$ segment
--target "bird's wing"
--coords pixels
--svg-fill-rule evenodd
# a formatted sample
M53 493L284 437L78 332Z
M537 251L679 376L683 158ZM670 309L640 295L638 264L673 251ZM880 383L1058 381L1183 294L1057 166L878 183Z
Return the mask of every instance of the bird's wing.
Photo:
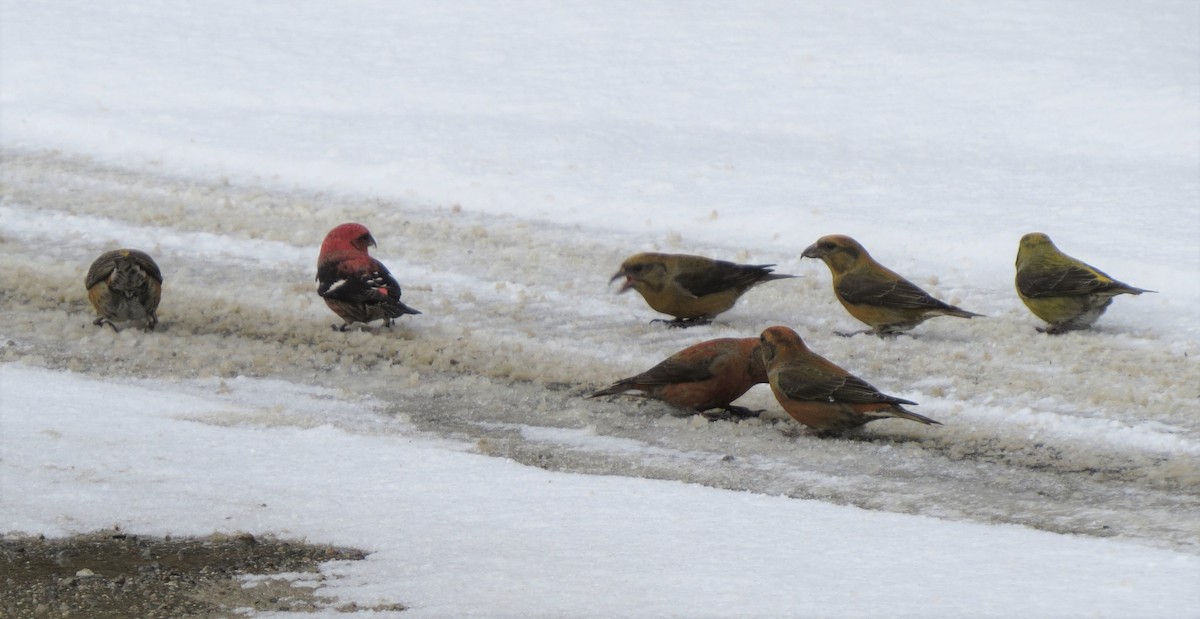
M831 401L835 392L839 389L843 381L841 376L833 375L807 363L788 366L777 372L775 380L779 389L790 398L799 401Z
M700 364L681 362L674 359L668 358L650 369L638 375L624 380L632 383L652 385L662 385L695 382L706 380L713 376L708 364Z
M842 373L833 373L822 367L820 362L789 367L777 375L777 381L781 390L792 399L803 401L817 401L851 403L896 403L915 404L915 403L883 394L865 381L853 375Z
M893 403L914 404L916 403L884 394L864 380L852 375L846 375L842 384L836 391L833 396L835 400L848 403Z
M732 289L747 288L761 280L772 271L768 268L774 265L741 265L725 261L715 261L710 268L699 269L693 272L681 273L675 277L676 283L687 292L696 297L700 297Z
M89 269L85 280L86 288L90 290L94 286L101 281L106 279L111 275L115 268L115 262L112 258L114 252L110 252L103 255L93 262Z
M845 302L856 305L878 305L913 309L934 308L944 308L946 304L936 299L912 283L900 277L890 278L875 278L855 273L847 273L838 281L837 290Z
M384 265L376 260L371 259L369 265L364 268L356 268L346 263L327 263L319 267L317 277L319 283L318 294L323 297L354 303L383 303L389 301L398 301L401 293L399 284Z
M163 279L160 269L153 259L147 254L141 251L135 250L128 250L128 258L132 260L136 265L148 275L160 284L162 283Z
M892 307L904 307L914 309L942 309L950 307L931 296L915 284L899 276L884 278L869 277L852 272L843 276L838 283L838 292L843 300L852 305L880 305Z
M1033 298L1051 296L1080 295L1102 290L1112 285L1114 281L1098 271L1077 266L1069 266L1064 269L1037 271L1033 269L1024 269L1018 272L1016 278L1016 286L1023 295Z

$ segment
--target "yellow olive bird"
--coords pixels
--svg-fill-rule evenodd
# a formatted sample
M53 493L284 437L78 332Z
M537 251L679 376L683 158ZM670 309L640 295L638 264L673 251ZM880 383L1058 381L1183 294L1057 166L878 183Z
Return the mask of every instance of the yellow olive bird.
M857 240L841 235L823 236L803 251L802 257L821 259L830 269L836 298L853 317L870 326L870 330L838 335L853 335L857 333L871 333L882 336L899 334L909 330L930 318L942 315L969 318L982 316L936 299L914 284L874 260Z
M651 322L666 322L669 327L682 328L709 323L715 316L730 309L741 295L754 286L768 281L797 277L792 275L774 273L770 267L775 265L746 265L691 255L654 253L639 253L626 259L612 279L626 278L617 294L633 289L641 294L649 306L659 312L673 316L674 320L656 320Z
M607 388L595 393L590 397L612 395L639 390L643 396L661 400L678 408L702 413L709 410L719 408L736 417L754 416L754 411L730 404L755 385L767 382L766 371L759 353L759 338L721 338L707 341L685 348L641 374L622 379Z
M85 277L89 300L99 316L93 323L98 326L106 323L118 331L117 322L146 321L146 328L153 331L158 321L156 313L161 297L162 276L159 267L149 255L141 251L130 249L120 249L104 253L92 263Z
M1113 279L1103 272L1061 252L1045 233L1028 233L1021 238L1017 254L1015 283L1018 295L1033 314L1050 324L1037 330L1050 334L1057 334L1072 330L1088 329L1104 313L1116 295L1125 294L1139 295L1145 292L1156 292L1131 286Z
M904 409L901 404L915 405L915 402L884 394L866 382L810 350L794 330L780 325L764 330L760 337L760 348L771 388L780 404L792 418L820 433L832 433L852 429L878 419L901 418L929 425L941 425L939 422Z

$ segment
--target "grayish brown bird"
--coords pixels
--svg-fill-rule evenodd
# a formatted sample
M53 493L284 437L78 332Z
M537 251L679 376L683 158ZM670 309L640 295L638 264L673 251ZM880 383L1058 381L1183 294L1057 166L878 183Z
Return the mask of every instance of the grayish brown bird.
M153 330L159 321L156 314L161 297L162 276L159 267L149 255L142 251L131 249L119 249L104 253L93 262L88 271L85 280L89 300L99 316L93 323L97 325L108 324L118 331L117 324L145 320L147 329Z
M659 312L673 316L675 320L667 321L668 326L682 328L709 323L716 316L730 309L743 294L752 287L765 282L796 277L792 275L774 273L770 267L775 265L746 265L692 255L653 253L648 252L629 256L611 280L626 278L617 294L633 289L641 294L649 306Z

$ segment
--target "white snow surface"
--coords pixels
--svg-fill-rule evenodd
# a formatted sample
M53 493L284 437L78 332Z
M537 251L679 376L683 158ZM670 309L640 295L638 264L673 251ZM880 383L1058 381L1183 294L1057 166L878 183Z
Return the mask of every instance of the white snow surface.
M245 528L362 547L372 553L366 561L337 564L326 592L367 604L403 600L414 608L397 616L794 616L1168 616L1196 609L1200 558L1193 555L1006 526L984 526L653 480L557 473L465 452L462 444L417 439L402 429L381 436L350 433L325 424L280 428L271 420L295 415L358 414L370 402L345 403L330 391L259 379L223 383L220 396L188 394L214 385L95 379L9 364L0 368L4 394L4 524L10 529L58 534L117 524L143 533L171 534Z
M362 604L405 603L405 617L576 617L945 616L1200 617L1200 66L1200 4L1193 2L548 2L105 2L0 0L0 533L62 535L116 526L135 533L182 535L245 531L362 548L367 560L323 565L322 593ZM891 419L835 440L799 435L762 385L739 403L767 411L760 420L707 422L648 401L581 397L704 338L754 335L773 323L794 326L814 349L946 425L932 429ZM616 296L606 283L624 256L649 249L776 265L803 278L762 285L709 327L666 331L636 294ZM880 260L934 294L987 318L935 318L895 341L831 335L859 327L833 299L825 266L799 257L804 247L830 232L854 235ZM1012 291L1016 241L1027 231L1046 231L1063 250L1153 294L1118 298L1094 330L1046 338ZM394 327L335 333L313 282L315 251L327 229L346 220L368 224L417 315ZM166 276L159 330L95 328L81 280L92 258L119 245L149 250Z

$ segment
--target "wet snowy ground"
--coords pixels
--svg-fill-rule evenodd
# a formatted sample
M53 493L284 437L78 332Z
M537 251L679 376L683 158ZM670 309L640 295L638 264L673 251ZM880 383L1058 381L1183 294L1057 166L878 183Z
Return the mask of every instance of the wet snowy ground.
M35 155L6 158L4 221L4 310L9 327L5 356L103 376L204 377L263 376L330 387L388 402L387 413L438 434L478 440L481 451L553 469L657 477L911 513L1034 526L1051 531L1126 536L1169 547L1195 548L1200 530L1200 466L1197 345L1193 340L1165 340L1151 330L1110 328L1050 339L1033 331L1030 318L1015 309L977 321L931 321L915 337L886 340L832 336L837 317L819 271L789 255L754 254L751 259L808 277L759 287L713 327L679 331L647 324L651 312L605 288L606 278L625 252L623 239L523 221L385 204L136 176L63 158ZM586 400L581 396L703 338L751 335L780 322L798 327L811 345L892 393L913 399L945 427L926 428L897 421L879 422L844 440L799 439L764 385L746 395L746 404L768 411L763 420L706 422L639 399ZM404 297L426 313L395 328L342 333L327 328L336 319L312 292L312 218L369 220L382 245L377 252L410 282ZM77 266L118 241L151 250L168 276L159 332L95 330ZM999 293L964 290L956 302L975 308L995 306ZM253 208L259 214L250 231L232 213ZM353 427L381 422L352 416L332 421Z
M710 5L702 12L632 4L589 8L531 1L523 8L366 2L349 6L150 2L131 7L60 0L32 5L4 4L0 28L0 353L7 380L35 381L67 412L40 426L3 400L8 439L44 466L25 469L5 453L5 530L62 533L125 522L159 534L220 527L282 529L352 546L379 539L375 564L354 581L386 602L444 602L443 615L461 615L510 583L497 579L454 607L456 591L430 588L486 549L516 553L519 543L425 549L424 563L389 590L371 579L401 569L405 547L378 525L404 487L376 506L359 476L387 485L378 463L326 461L367 452L400 461L411 443L491 458L434 460L512 481L501 457L553 471L620 476L627 483L516 475L526 483L566 483L634 512L647 507L614 498L663 493L697 509L727 512L730 493L683 498L676 483L643 491L643 477L772 495L878 510L824 513L767 501L739 512L878 528L889 512L942 518L916 536L879 560L897 567L905 549L937 547L914 564L965 595L936 604L895 591L855 607L835 581L863 567L845 556L793 568L830 569L830 599L770 598L782 580L712 589L721 564L765 571L772 565L769 537L734 537L768 558L738 564L736 549L709 546L745 527L641 530L603 543L584 559L612 572L630 569L618 549L671 535L711 551L694 591L677 588L662 608L666 614L779 614L798 605L818 615L877 609L915 614L1013 611L1013 599L1059 600L1059 605L1022 607L1026 614L1127 614L1164 595L1172 615L1196 608L1196 555L1200 550L1200 161L1200 10L1192 3L1047 5L1032 10L983 4ZM588 400L582 396L704 338L753 335L777 323L796 328L812 348L946 425L931 428L889 419L835 440L800 436L762 385L740 403L766 411L760 420L710 422L637 399ZM625 256L644 250L677 251L761 264L804 277L759 286L709 328L665 330L636 295L615 296L607 281ZM832 335L858 326L832 298L827 269L798 252L828 232L852 234L881 260L937 296L988 318L934 320L895 340ZM1049 233L1063 249L1152 294L1118 299L1094 331L1046 338L1011 288L1017 238L1034 229ZM326 230L347 220L368 224L411 305L425 312L393 328L334 333L334 317L314 293L315 250ZM166 278L159 331L95 329L81 280L92 258L119 245L154 254ZM187 414L174 408L131 413L116 427L95 426L97 441L57 439L123 409L124 401L174 394L196 398L197 431L240 452L193 452L213 472L156 476L155 462L175 472L194 454L173 435L138 464L120 461L141 424ZM260 471L228 521L178 502L172 479L208 502L221 479L235 485L257 439L294 448L330 469L262 454L290 474ZM507 611L605 615L640 607L589 598L577 579L543 606L503 606ZM141 507L71 498L90 484L149 496ZM963 523L1023 532L1005 556ZM96 474L74 474L59 444L95 448ZM260 519L251 499L274 481L287 499ZM510 505L502 529L552 521ZM563 516L597 524L609 515L580 500ZM458 508L485 515L497 495L475 490ZM36 470L30 491L56 500L13 498L12 481ZM1013 581L1017 554L1046 569ZM537 573L591 574L575 563L549 563ZM337 514L339 486L354 494L344 522ZM630 577L669 587L657 568ZM1107 566L1131 579L1115 586L1099 576ZM991 573L952 578L970 561ZM309 496L316 513L289 519ZM1096 574L1071 571L1091 556ZM1105 595L1131 589L1124 607Z
M188 496L205 497L209 485L246 474L271 480L297 464L263 446L262 458L222 453L220 434L183 444L150 424L145 446L136 437L143 422L94 434L130 446L95 454L111 464L71 456L72 432L167 392L178 394L169 414L212 426L254 429L264 442L307 429L305 460L333 457L345 440L407 444L417 437L456 440L449 446L552 470L661 479L985 524L1017 524L1053 532L1122 539L1195 554L1200 527L1196 344L1187 340L1167 342L1152 331L1116 328L1052 338L1035 333L1027 316L1013 310L985 320L931 322L913 339L838 338L830 333L837 320L816 270L786 255L753 255L807 278L760 287L714 326L679 332L647 324L648 310L604 288L608 270L623 255L622 239L523 221L370 201L242 188L128 173L57 155L6 155L0 281L5 329L3 360L76 372L124 385L130 377L150 378L149 391L91 401L85 388L35 375L4 373L7 392L19 381L47 381L49 406L68 415L25 442L10 417L27 405L4 404L9 437L66 468L67 477L45 488L45 476L10 460L5 496L37 497L34 505L9 504L10 530L70 531L119 524L161 534L213 525L188 514ZM877 422L856 435L830 440L798 435L763 385L746 396L746 404L767 410L762 420L707 422L653 402L585 399L586 393L701 338L751 334L777 321L796 325L812 344L892 393L918 400L922 412L946 424L933 429L896 421ZM411 282L404 296L426 313L395 328L341 333L328 329L333 317L311 290L312 250L308 220L315 215L335 220L372 218L382 257ZM96 329L80 280L92 254L119 241L151 250L167 275L159 331ZM364 542L329 530L364 518L360 513L320 524L281 524L279 510L237 507L260 496L264 506L287 496L248 482L227 508L237 529L261 526L282 534L323 535L335 544ZM351 491L337 503L375 502L359 494L365 479L387 480L407 467L366 456L348 469L325 461L328 479L311 481L313 492ZM365 602L433 603L460 600L453 613L488 604L500 581L472 596L424 591L399 599L391 588L359 598ZM555 596L530 591L539 604L491 607L492 611L574 612L583 594L566 585ZM1002 614L1016 607L980 592L921 608L946 613L983 601ZM940 549L914 568L945 579L949 557L973 557L979 552ZM228 214L251 207L271 220L249 229ZM629 594L602 613L654 608ZM669 595L664 610L688 613L681 601L700 594L685 589ZM1081 561L1074 553L1052 560L1026 547L1019 554L1056 565ZM188 397L227 400L230 408L191 405L202 413L189 414ZM994 298L968 290L958 302L985 308ZM1031 584L1036 579L989 584L1055 595ZM934 544L935 527L895 549ZM729 608L778 614L783 607L741 603ZM881 593L853 608L882 608L890 598ZM1170 567L1172 559L1161 568L1188 580L1196 567ZM680 532L681 539L724 535L715 529ZM429 473L421 488L454 487ZM1089 603L1122 615L1111 600L1097 597ZM69 423L73 405L95 418ZM52 404L71 392L87 404ZM815 607L832 612L848 610L829 599ZM299 384L333 389L328 392L296 393ZM117 493L92 495L87 479ZM459 508L488 511L493 498ZM1076 573L1063 586L1097 582ZM389 239L402 239L403 251L391 257ZM502 539L515 523L492 522ZM1026 607L1032 612L1057 612L1063 605ZM1137 581L1138 600L1156 591ZM727 522L734 530L770 524ZM363 596L342 582L338 595ZM421 556L427 575L439 560ZM240 464L223 471L213 457ZM226 439L245 450L245 434ZM286 381L277 384L246 381L252 377ZM702 582L712 565L694 568ZM988 560L1005 560L988 544ZM752 564L767 569L768 554Z

